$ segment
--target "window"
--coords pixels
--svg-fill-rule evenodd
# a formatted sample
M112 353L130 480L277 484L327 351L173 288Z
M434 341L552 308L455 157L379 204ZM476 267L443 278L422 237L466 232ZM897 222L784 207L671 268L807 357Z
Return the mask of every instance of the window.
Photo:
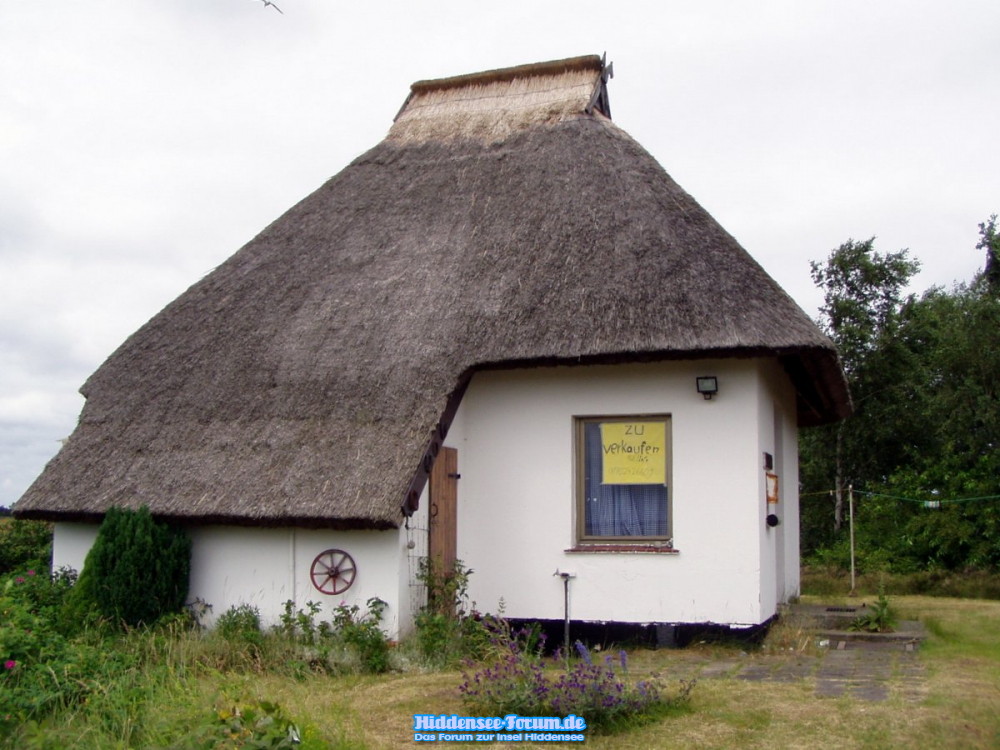
M668 415L591 418L576 418L577 470L577 539L582 542L626 543L631 542L670 542L672 534L671 521L672 472L671 419Z

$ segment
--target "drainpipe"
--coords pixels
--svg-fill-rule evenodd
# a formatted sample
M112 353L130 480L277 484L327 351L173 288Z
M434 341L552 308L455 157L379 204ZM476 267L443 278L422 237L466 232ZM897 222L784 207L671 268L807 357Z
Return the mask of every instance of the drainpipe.
M294 527L289 529L289 565L291 581L290 589L292 601L297 605L296 576L296 535Z
M558 568L553 575L562 578L564 586L564 652L567 664L570 656L570 624L569 601L569 580L576 577L576 573L560 571Z

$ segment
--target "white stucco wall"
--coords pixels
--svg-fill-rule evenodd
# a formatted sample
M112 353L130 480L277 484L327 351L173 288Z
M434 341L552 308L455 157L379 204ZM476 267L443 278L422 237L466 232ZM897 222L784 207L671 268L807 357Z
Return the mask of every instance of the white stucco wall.
M483 372L474 377L444 443L458 450L458 555L473 571L468 594L481 611L496 612L502 600L507 617L562 619L564 587L555 570L575 572L570 585L570 615L574 620L640 622L758 624L773 615L779 602L798 593L798 464L794 393L784 370L773 360L694 361ZM363 607L375 595L390 603L383 624L393 638L408 631L425 594L415 578L420 557L427 555L427 488L417 513L398 531L335 531L214 526L192 527L193 555L190 594L212 604L210 620L240 602L257 606L266 622L276 623L288 598L304 609L308 600L323 603L322 619L342 600ZM575 545L574 416L669 414L672 419L672 521L676 553L567 552ZM308 572L315 555L332 547L352 554L359 568L355 584L342 596L328 597L313 589ZM94 524L58 523L55 528L54 565L81 568L98 529ZM781 484L780 527L767 529L763 452L773 453ZM695 391L696 376L716 375L720 393L708 401Z
M230 607L244 603L256 606L265 625L278 624L286 600L296 601L296 609L306 609L307 602L313 601L323 605L317 619L329 620L337 604L358 605L364 612L369 598L377 596L389 603L381 625L394 638L411 627L410 588L407 574L406 537L398 531L335 531L286 528L281 529L222 526L202 526L188 529L193 540L189 602L198 598L212 606L205 619L210 624ZM358 570L353 586L341 595L325 595L314 588L309 574L314 557L328 548L347 551L355 561ZM53 558L55 566L67 565L80 571L97 534L97 524L56 523Z
M85 558L96 538L98 529L98 524L60 522L54 524L53 537L53 553L52 566L54 571L64 567L71 568L78 572L82 571Z
M774 613L780 604L797 595L799 590L798 448L795 409L795 394L787 375L777 362L762 359L758 364L760 375L758 382L758 432L760 464L760 503L762 519L770 512L778 516L780 524L773 528L762 524L760 528L761 570L760 569L762 611ZM779 501L776 506L768 507L763 462L764 452L773 455L774 472L779 478Z
M554 574L557 569L577 574L570 584L572 619L636 622L709 622L744 625L761 623L774 613L776 565L764 527L761 417L763 393L769 394L766 427L774 437L773 389L785 409L791 389L781 368L755 360L698 361L486 372L476 374L463 401L446 444L457 448L461 477L458 492L458 557L474 570L469 593L482 611L496 611L501 600L509 617L557 619L563 618L563 584ZM669 413L672 417L674 545L679 554L566 552L575 545L574 417ZM719 380L719 395L708 401L695 391L695 377L714 374ZM785 427L785 463L796 432Z

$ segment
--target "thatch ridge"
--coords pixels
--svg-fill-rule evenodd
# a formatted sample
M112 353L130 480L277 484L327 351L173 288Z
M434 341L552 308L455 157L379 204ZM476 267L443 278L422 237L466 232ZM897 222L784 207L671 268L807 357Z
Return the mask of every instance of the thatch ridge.
M88 398L75 433L15 508L22 517L97 517L110 506L148 504L156 515L196 520L233 519L252 524L396 526L402 521L401 508L452 393L477 369L722 356L769 356L781 359L800 388L801 424L834 420L850 411L850 401L833 345L768 275L636 142L602 116L580 116L513 130L501 141L464 138L383 141L307 197L129 338L81 389Z
M436 90L444 90L474 86L483 86L493 83L527 79L529 78L558 76L566 72L590 70L600 72L602 68L602 58L596 54L559 60L522 65L437 79L420 80L411 85L411 93L421 94Z
M463 140L503 141L515 132L580 116L589 110L591 102L604 90L602 60L586 58L577 58L556 63L526 66L461 77L462 85L454 84L458 79L446 79L442 82L426 82L412 91L397 116L387 138L401 145L410 145L430 141L445 142Z

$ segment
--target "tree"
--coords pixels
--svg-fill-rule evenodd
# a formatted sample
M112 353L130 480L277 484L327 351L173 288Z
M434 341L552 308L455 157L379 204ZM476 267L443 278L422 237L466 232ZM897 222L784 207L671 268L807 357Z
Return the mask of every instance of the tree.
M78 582L73 591L71 606L73 612L82 616L92 605L102 617L127 626L151 625L164 615L181 611L188 593L191 549L191 541L185 531L154 520L144 505L137 511L112 507L106 514L93 546L88 553Z
M865 497L856 509L859 552L875 566L903 570L997 566L1000 562L1000 293L991 272L999 268L1000 247L994 217L980 225L980 249L986 250L986 267L969 285L961 284L950 290L931 288L919 297L903 297L903 289L916 267L903 252L883 256L873 251L872 244L848 242L833 252L825 265L813 264L813 279L825 289L824 327L841 349L855 404L855 415L836 426L803 431L801 441L803 495L849 484L879 495ZM836 558L845 545L825 506L807 499L802 512L803 550L808 554L822 548ZM940 507L924 507L921 501L939 501Z
M992 214L988 221L979 224L980 239L976 247L986 252L986 259L982 278L990 293L994 295L1000 294L1000 235L998 235L996 226L997 214Z
M843 489L847 483L860 482L882 471L894 442L872 430L871 416L880 411L899 387L900 371L910 365L892 345L903 303L903 290L920 267L918 262L909 258L907 250L884 254L874 251L874 237L863 242L847 241L831 253L824 264L812 262L811 271L813 282L824 290L821 325L837 346L848 378L855 407L854 417L813 438L812 452L821 451L828 458L832 456L832 465L818 466L816 454L809 469L812 475L833 472L832 480L836 491L833 518L833 533L840 530L843 517Z

